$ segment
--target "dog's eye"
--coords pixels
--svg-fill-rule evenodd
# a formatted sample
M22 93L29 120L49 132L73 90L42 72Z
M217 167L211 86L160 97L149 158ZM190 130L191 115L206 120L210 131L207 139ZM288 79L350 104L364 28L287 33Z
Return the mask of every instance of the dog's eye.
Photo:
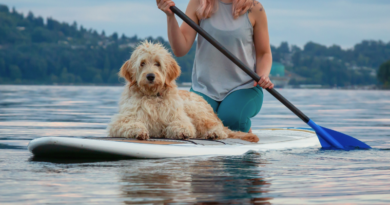
M142 68L145 64L145 62L142 62L140 65Z
M156 66L160 67L160 63L158 62L156 62L155 65Z

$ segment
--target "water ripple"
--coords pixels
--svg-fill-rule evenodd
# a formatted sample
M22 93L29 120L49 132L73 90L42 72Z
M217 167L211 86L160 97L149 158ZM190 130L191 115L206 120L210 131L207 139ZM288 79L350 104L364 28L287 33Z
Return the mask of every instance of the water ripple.
M319 124L351 135L373 146L373 150L335 151L326 151L314 148L274 151L231 157L207 157L149 160L117 160L113 161L79 160L50 160L33 157L26 149L28 142L38 137L57 136L106 137L105 128L111 117L117 110L117 104L122 88L118 87L31 86L0 86L0 204L76 203L123 204L198 203L277 204L389 204L390 171L390 105L390 92L386 91L304 90L279 90L283 95ZM307 126L270 95L266 93L262 110L252 121L253 128Z

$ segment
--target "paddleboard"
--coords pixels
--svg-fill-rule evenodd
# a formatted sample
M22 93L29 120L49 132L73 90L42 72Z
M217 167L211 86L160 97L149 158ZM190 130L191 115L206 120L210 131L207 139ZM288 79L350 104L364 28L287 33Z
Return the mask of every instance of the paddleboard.
M153 138L147 141L142 141L134 139L122 138L86 138L64 137L45 137L32 140L28 146L29 151L36 157L65 158L146 158L151 159L181 157L202 156L210 155L219 156L227 156L242 155L249 152L259 152L271 150L278 150L311 147L321 147L318 139L314 131L308 128L275 128L273 129L256 129L252 131L260 138L259 143L253 143L237 139L211 140L192 139L190 140L177 140Z

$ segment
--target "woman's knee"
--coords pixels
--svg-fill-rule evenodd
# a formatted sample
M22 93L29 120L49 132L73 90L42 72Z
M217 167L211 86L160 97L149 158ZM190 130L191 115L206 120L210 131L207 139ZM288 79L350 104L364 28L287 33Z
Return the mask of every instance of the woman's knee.
M238 116L234 113L227 111L226 112L219 110L217 114L221 121L223 122L224 126L228 127L229 129L237 131L239 128L239 116Z
M225 111L218 110L218 117L220 118L224 125L225 126L232 130L237 131L248 132L251 126L251 122L250 117L246 116L243 116L238 113L229 111Z
M245 132L249 132L249 131L251 127L251 121L249 117L247 118L242 120L242 121L239 125L239 131Z
M261 108L263 100L262 90L257 91L255 87L251 89L237 91L233 93L224 100L220 105L218 109L218 113L219 118L223 121L224 125L228 127L233 130L237 131L248 132L251 126L251 122L250 118L251 118L258 114Z

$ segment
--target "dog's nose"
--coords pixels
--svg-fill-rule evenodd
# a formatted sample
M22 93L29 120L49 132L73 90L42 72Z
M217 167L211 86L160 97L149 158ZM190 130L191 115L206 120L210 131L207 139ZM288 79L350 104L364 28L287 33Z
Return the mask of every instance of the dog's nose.
M153 73L149 73L148 75L147 73L146 79L147 77L148 81L153 82L155 78L155 75Z

